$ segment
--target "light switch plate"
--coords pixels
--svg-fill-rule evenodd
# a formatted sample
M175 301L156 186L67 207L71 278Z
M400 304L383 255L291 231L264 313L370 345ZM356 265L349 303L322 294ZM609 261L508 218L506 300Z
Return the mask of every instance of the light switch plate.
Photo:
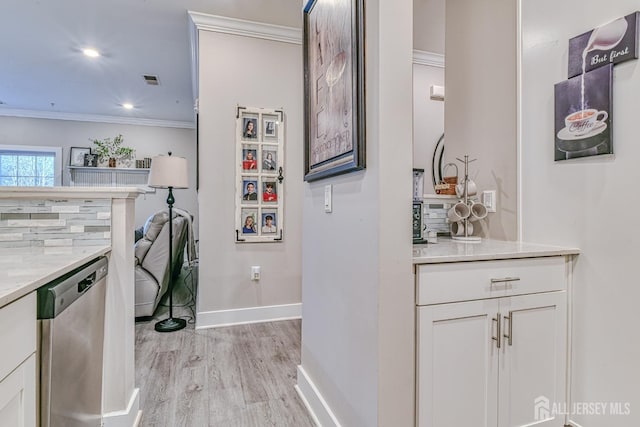
M482 202L485 206L486 207L488 212L497 212L496 190L490 190L488 191L483 191L482 196Z
M332 211L332 185L330 184L325 186L325 188L324 209L326 213L331 213Z

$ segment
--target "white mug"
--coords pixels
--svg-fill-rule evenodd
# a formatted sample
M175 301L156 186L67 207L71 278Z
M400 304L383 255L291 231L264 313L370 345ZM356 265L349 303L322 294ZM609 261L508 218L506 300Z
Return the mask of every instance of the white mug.
M452 208L448 212L448 217L450 222L454 223L463 220L469 216L471 212L469 206L461 202L457 202L459 203L454 204Z
M467 196L475 196L477 193L477 187L474 181L472 180L468 180ZM464 196L464 190L465 182L464 181L461 183L456 185L455 189L457 197L460 198Z
M484 218L486 217L488 212L487 209L482 203L478 202L474 202L471 206L471 212L469 218L469 220L474 222Z
M464 236L465 234L465 227L464 222L455 222L451 224L451 232L452 236ZM472 223L467 223L468 236L471 236L473 233L474 227Z

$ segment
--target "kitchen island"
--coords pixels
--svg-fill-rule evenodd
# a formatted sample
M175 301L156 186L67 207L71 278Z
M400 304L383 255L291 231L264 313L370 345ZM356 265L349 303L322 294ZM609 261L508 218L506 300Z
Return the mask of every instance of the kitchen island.
M65 187L41 188L22 187L3 189L0 194L0 290L0 347L7 349L0 357L0 395L9 396L8 400L0 402L0 418L17 421L6 425L36 426L36 397L35 383L37 364L35 356L36 342L36 288L101 255L107 255L109 272L106 283L102 409L103 426L135 426L140 418L138 391L135 387L134 362L134 202L142 190L126 187Z
M416 426L484 425L489 426L542 424L552 426L563 426L566 420L562 414L533 411L541 405L568 404L568 386L570 347L572 270L579 249L515 242L484 240L479 243L465 243L442 239L438 244L415 245L413 249L416 313Z

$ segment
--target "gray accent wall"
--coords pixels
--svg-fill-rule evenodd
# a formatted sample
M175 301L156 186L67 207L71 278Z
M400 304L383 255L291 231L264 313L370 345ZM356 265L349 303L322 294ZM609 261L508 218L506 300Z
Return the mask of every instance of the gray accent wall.
M470 164L470 176L477 184L479 190L497 190L497 212L489 214L488 219L480 222L483 226L482 236L503 240L517 240L517 168L516 145L517 136L516 59L517 36L516 19L517 2L500 0L446 0L445 66L446 98L445 106L446 162L454 162L459 165L461 176L464 172L456 158L468 154L479 161Z
M302 45L200 30L199 35L199 71L200 173L199 214L202 219L200 226L200 252L198 313L300 303L302 222L302 142L303 136ZM283 109L285 115L284 204L283 241L275 243L235 243L236 133L236 110L237 106ZM261 266L261 280L250 281L251 266ZM307 223L305 228L313 228L313 224Z

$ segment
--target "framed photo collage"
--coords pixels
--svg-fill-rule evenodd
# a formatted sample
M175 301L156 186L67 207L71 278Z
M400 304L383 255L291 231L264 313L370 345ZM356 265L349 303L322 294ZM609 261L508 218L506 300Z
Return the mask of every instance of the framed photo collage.
M238 107L236 130L236 239L237 243L272 242L282 241L284 219L283 215L284 125L284 115L282 110Z

